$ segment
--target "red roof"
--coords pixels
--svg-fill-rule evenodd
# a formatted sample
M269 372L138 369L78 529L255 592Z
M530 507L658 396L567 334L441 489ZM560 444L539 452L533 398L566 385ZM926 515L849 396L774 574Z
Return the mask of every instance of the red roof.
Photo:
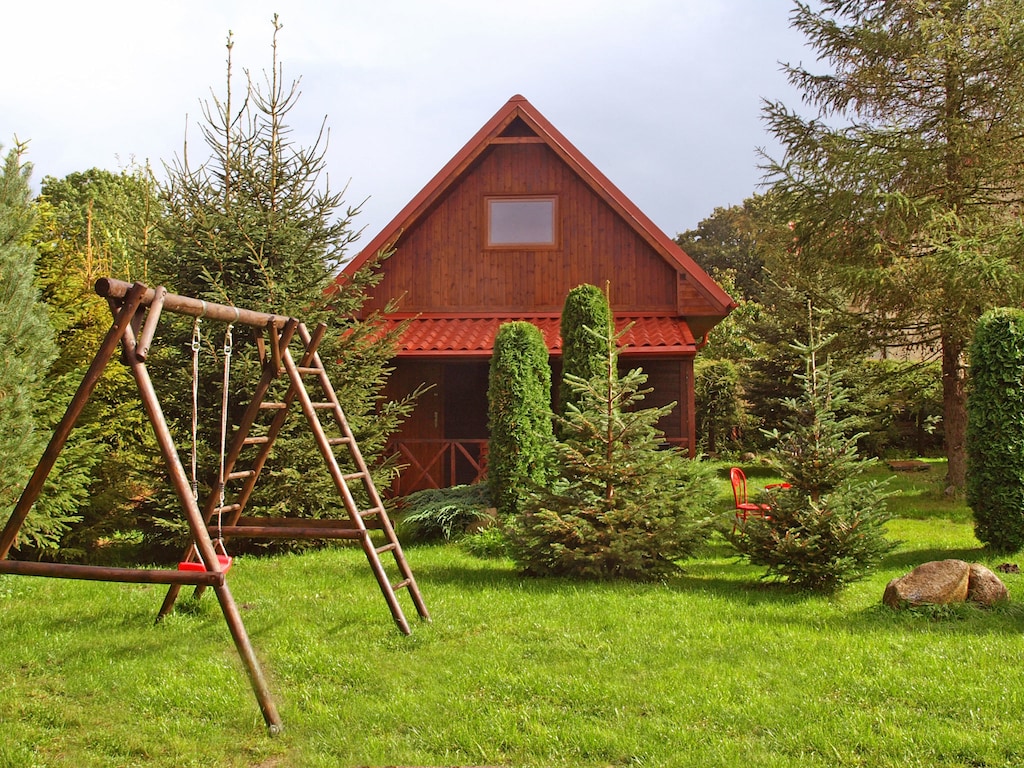
M430 315L410 318L398 318L390 315L385 322L391 325L406 321L408 325L399 342L399 355L403 357L414 356L491 356L495 335L502 324L516 320L526 320L539 327L550 354L561 354L560 316L506 317L484 316L471 317ZM630 326L620 341L620 355L695 353L697 348L694 338L687 324L677 318L643 316L615 318L617 331Z

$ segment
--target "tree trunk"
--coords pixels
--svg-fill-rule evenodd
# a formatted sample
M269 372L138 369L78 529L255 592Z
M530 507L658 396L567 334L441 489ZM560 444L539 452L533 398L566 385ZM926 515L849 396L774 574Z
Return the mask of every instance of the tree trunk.
M947 485L959 492L965 487L966 477L966 439L967 419L966 372L963 363L964 343L953 334L943 330L941 341L942 349L943 418L946 453L948 462Z

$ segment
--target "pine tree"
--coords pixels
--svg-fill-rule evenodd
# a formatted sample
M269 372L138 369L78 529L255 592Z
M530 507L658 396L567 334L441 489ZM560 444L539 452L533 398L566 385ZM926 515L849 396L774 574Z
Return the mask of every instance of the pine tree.
M852 434L853 418L837 416L846 408L847 393L829 360L820 368L815 359L829 339L810 345L793 345L805 361L801 396L784 401L789 414L784 423L784 431L773 431L769 436L775 444L768 461L790 486L765 492L771 511L769 520L752 519L730 536L738 551L753 564L767 566L767 574L804 589L830 592L865 576L893 546L884 539L884 526L889 517L880 483L863 477L864 472L874 461L859 458L856 444L861 434Z
M0 177L0 346L4 351L0 361L0 511L13 508L48 441L53 411L48 396L47 372L57 353L45 305L40 299L35 282L35 263L39 253L30 243L35 219L35 210L30 198L30 165L23 162L24 145L19 144L6 155ZM58 466L20 531L16 546L20 549L53 550L71 522L78 520L75 510L83 491L80 472L83 458L79 453L77 462L70 453Z
M544 484L550 472L554 440L550 406L551 375L546 344L539 329L526 320L502 324L495 338L494 349L490 364L488 393L489 425L488 478L493 501L500 517L508 518L518 513L524 497L531 487Z
M540 576L647 579L665 576L679 570L676 561L690 555L708 529L712 487L705 466L665 447L663 436L655 425L675 404L657 408L638 408L645 394L646 374L635 368L620 378L617 372L617 339L609 325L591 332L604 351L601 373L586 381L568 374L565 381L573 389L573 402L559 422L563 441L557 446L558 474L547 486L533 491L508 529L514 559L525 573Z

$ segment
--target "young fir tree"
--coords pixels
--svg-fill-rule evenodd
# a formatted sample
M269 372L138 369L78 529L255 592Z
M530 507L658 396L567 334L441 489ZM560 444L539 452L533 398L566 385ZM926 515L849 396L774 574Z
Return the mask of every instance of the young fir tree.
M276 48L280 25L275 14L272 65L261 83L249 79L239 107L232 91L232 38L228 38L227 96L205 106L202 134L210 157L195 167L187 154L169 167L165 195L168 212L164 233L170 247L152 266L170 291L220 303L298 317L312 330L321 321L329 327L319 351L364 456L372 467L381 454L386 438L409 408L409 402L383 402L381 395L398 330L382 335L373 316L361 322L354 318L374 280L372 263L342 285L334 285L335 272L358 233L351 226L356 210L344 207L341 193L329 189L325 171L326 132L311 146L296 145L286 122L300 95L297 81L286 86ZM304 418L297 413L285 425L249 505L252 513L312 517L341 516L343 506ZM221 349L226 327L204 322L200 378L201 466L216 468L219 445L220 386L223 364ZM153 356L165 364L169 419L179 425L189 424L191 322L168 322L163 341ZM229 420L235 425L260 374L253 336L247 328L234 329ZM153 519L158 528L180 518L173 502ZM378 487L389 486L395 467L386 464L373 470ZM179 428L178 445L188 444L187 432Z
M860 434L851 434L852 420L836 416L844 409L847 395L829 361L822 368L816 364L816 356L828 339L816 345L794 345L805 361L802 396L784 401L789 414L783 432L775 431L769 435L775 444L769 456L770 463L791 487L765 491L771 510L769 520L752 519L730 536L738 551L753 564L767 566L767 574L804 589L830 592L865 576L893 546L884 538L884 524L890 519L881 485L862 474L874 461L859 459L856 444Z
M674 405L645 409L638 407L648 389L643 389L647 377L637 368L620 378L617 372L617 336L608 325L591 332L604 349L601 373L587 380L569 376L564 381L573 389L573 401L564 417L559 418L562 440L557 446L558 474L547 486L533 490L508 529L513 556L522 571L530 575L644 579L662 577L679 569L675 562L690 555L708 531L712 486L705 466L665 447L662 434L655 425Z
M492 498L500 517L507 519L519 512L524 498L531 487L544 484L550 473L554 440L550 407L551 376L547 348L540 330L525 320L503 324L495 337L494 350L490 364L488 393L489 429L488 475Z
M968 402L968 420L967 443L968 465L966 499L974 514L977 538L997 552L1015 552L1024 546L1024 389L1020 386L1024 377L1024 310L1002 308L988 311L980 320L970 349L971 375Z
M24 146L20 145L6 155L0 174L0 346L4 351L0 363L0 515L13 508L49 440L51 428L64 413L58 411L64 394L49 380L47 372L57 353L45 305L41 300L35 282L35 265L38 254L30 242L36 214L30 198L30 166L22 161ZM88 442L80 431L62 454L35 506L20 530L16 546L21 552L55 549L71 523L78 521L77 508L85 493L85 480L91 463Z

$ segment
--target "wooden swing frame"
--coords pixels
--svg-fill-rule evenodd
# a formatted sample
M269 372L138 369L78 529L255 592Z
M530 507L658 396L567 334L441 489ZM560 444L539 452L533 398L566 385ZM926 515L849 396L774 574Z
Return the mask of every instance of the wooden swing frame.
M0 574L9 574L129 583L164 584L170 586L157 620L171 610L182 586L195 586L198 595L207 587L213 588L271 735L283 729L281 720L225 577L226 570L208 529L213 515L228 512L228 524L223 527L224 536L261 538L316 539L340 538L360 540L398 627L407 635L410 631L394 592L406 587L422 620L430 619L390 522L316 351L326 327L321 324L313 335L295 318L253 311L172 294L164 288L103 278L94 286L98 295L107 299L114 319L79 387L61 419L0 536ZM68 438L105 369L120 345L124 362L130 367L191 535L191 542L183 563L198 559L197 565L173 570L144 569L8 560L22 526ZM145 363L163 311L254 328L264 372L253 399L237 427L227 457L228 479L245 480L236 503L224 506L222 481L200 510ZM349 520L321 520L240 518L274 440L294 399L298 399L345 505ZM283 403L260 403L272 381L286 373L291 383ZM327 438L316 411L331 407L344 436ZM260 445L260 453L251 470L231 472L245 445ZM263 408L275 412L267 436L249 438L248 433ZM359 471L344 476L333 454L335 444L347 447ZM328 402L313 403L301 380L301 375L318 376ZM359 510L347 483L361 480L370 498L371 508ZM392 585L379 558L391 551L403 579ZM305 349L298 364L292 358L288 345L297 336ZM377 547L370 538L371 530L384 531L387 542Z

